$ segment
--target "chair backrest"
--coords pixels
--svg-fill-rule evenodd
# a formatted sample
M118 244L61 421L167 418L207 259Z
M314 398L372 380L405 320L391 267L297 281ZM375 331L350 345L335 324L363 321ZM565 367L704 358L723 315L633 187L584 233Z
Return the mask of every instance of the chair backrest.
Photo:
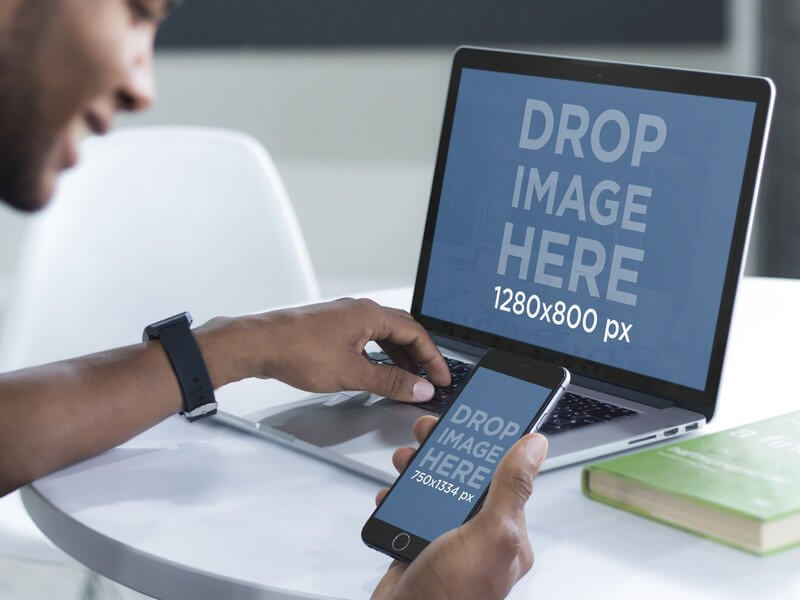
M284 187L270 156L254 139L239 133L209 129L173 127L130 129L86 141L81 147L81 165L63 177L52 205L30 223L0 342L0 370L8 370L137 342L144 324L189 309L197 325L214 316L241 314L277 305L318 300L319 293L307 249Z

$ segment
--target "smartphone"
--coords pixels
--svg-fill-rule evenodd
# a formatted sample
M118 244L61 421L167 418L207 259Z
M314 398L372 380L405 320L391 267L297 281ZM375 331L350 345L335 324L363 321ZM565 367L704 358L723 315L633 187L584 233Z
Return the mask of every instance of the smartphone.
M569 382L569 372L564 368L491 349L478 363L444 414L363 527L362 538L366 545L399 560L410 562L440 535L466 522L479 510L497 465L513 444L527 433L538 429L550 414Z

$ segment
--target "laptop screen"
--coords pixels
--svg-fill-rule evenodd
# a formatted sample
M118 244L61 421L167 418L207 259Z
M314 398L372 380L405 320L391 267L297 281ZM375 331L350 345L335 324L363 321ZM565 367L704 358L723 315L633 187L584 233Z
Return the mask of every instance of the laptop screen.
M462 69L420 314L702 391L705 387L756 106L755 102L466 68Z

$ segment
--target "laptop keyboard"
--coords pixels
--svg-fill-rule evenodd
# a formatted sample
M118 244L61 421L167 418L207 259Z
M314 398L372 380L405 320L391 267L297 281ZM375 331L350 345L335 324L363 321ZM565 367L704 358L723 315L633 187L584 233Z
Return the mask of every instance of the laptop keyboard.
M605 422L638 414L634 411L571 392L565 392L550 417L541 428L542 433L556 433L596 423ZM433 398L428 402L416 404L420 408L443 415L449 405L451 400L473 368L473 365L444 356L451 373L451 385L444 387L436 386ZM393 364L392 360L383 352L369 353L369 358L379 364ZM420 369L417 374L426 378L426 373Z
M543 425L541 429L541 433L555 433L596 423L605 422L637 414L635 411L570 392L565 392L549 418Z

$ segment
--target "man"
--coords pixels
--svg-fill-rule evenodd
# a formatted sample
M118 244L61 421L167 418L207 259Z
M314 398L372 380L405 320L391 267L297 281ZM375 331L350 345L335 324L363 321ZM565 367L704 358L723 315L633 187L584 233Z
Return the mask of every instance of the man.
M25 212L44 208L55 187L58 174L78 161L78 132L86 128L98 134L106 133L117 110L140 111L152 104L155 93L152 68L154 35L172 0L4 0L0 5L0 199ZM448 385L450 376L444 360L424 329L405 312L379 306L369 300L346 300L247 317L215 319L192 332L214 389L247 377L273 377L308 391L331 392L346 389L363 389L408 402L427 401L434 393L433 385L414 373L422 366L434 384ZM0 496L53 471L118 445L185 407L185 400L165 343L157 340L0 376ZM524 506L548 446L542 436L533 434L516 444L499 466L485 506L473 521L437 539L409 568L395 563L375 591L376 598L502 598L533 563L526 532ZM376 366L361 354L366 342L376 340L399 366ZM415 424L415 434L420 441L436 421L426 416ZM414 449L402 448L395 453L395 465L400 469L409 461Z

